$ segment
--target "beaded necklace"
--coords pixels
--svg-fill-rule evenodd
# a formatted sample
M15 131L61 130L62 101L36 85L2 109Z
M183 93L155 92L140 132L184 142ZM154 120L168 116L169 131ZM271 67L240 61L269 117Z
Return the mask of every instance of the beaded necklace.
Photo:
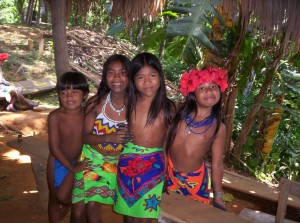
M204 134L212 125L213 121L215 117L214 113L211 113L209 116L202 120L198 122L194 120L193 119L191 114L188 114L185 119L186 125L187 125L185 130L185 134L190 134L191 132L195 134ZM208 126L201 132L196 132L191 129L193 128L199 128L203 126Z
M114 111L120 116L120 114L125 108L126 107L125 104L119 109L115 108L111 100L111 92L109 92L108 96L107 94L107 99L109 103L110 106L113 110Z

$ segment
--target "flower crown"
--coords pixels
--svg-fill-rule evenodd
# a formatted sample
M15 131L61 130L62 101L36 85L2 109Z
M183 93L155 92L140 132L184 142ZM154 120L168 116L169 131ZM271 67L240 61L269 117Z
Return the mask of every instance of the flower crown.
M189 92L194 92L199 85L208 83L213 82L219 86L222 93L223 92L224 92L228 86L227 81L228 76L227 75L227 71L225 70L220 69L216 67L208 67L207 69L201 70L194 69L189 71L190 72L184 72L180 80L180 87L179 91L185 96L187 96Z
M8 54L6 53L0 53L0 61L3 61L8 59Z

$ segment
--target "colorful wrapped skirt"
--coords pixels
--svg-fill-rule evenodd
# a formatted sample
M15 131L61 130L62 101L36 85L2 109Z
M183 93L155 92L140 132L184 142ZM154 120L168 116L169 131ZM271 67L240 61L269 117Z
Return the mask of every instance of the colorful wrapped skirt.
M210 187L210 183L208 170L204 162L199 169L194 172L190 173L186 173L175 170L174 166L171 160L170 156L168 156L168 170L167 189L183 195L190 198L203 203L209 204Z
M82 153L79 161L89 160L91 169L81 172L75 174L75 182L72 197L72 204L82 201L84 201L85 204L92 201L97 202L104 204L112 204L114 203L116 183L116 168L118 160L118 156L105 156L100 153L96 150L89 146L86 143L83 147Z
M164 158L162 148L148 148L136 145L130 142L126 144L126 145L120 155L118 166L117 179L116 201L113 209L118 213L129 216L140 218L158 218L160 211L160 206L164 181L164 167L165 169Z

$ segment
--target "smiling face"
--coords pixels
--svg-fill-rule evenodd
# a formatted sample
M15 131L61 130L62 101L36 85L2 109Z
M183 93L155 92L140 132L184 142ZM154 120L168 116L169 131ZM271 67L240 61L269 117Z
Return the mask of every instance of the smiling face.
M136 86L137 89L142 96L153 97L155 96L160 86L160 76L158 72L158 71L151 67L146 65L146 66L141 67L141 68L136 74L134 78L134 82Z
M220 91L218 85L217 86L214 82L210 82L210 83L203 84L198 86L195 91L196 100L198 105L198 106L205 107L211 107L218 103L218 102L220 99Z
M128 78L125 66L119 61L117 61L110 63L108 66L106 76L106 81L108 86L111 90L113 92L123 92L126 90L128 83Z
M58 96L59 94L59 99L62 107L63 107L66 109L71 111L72 110L80 109L82 105L82 102L86 99L87 95L84 95L82 90L70 88L71 89L67 89L59 91Z

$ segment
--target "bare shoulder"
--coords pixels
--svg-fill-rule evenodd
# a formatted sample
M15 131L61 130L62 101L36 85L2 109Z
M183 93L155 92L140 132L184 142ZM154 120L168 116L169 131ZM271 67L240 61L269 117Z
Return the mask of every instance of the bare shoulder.
M58 118L59 114L61 111L61 110L62 109L58 108L52 111L48 114L48 121L55 120Z

